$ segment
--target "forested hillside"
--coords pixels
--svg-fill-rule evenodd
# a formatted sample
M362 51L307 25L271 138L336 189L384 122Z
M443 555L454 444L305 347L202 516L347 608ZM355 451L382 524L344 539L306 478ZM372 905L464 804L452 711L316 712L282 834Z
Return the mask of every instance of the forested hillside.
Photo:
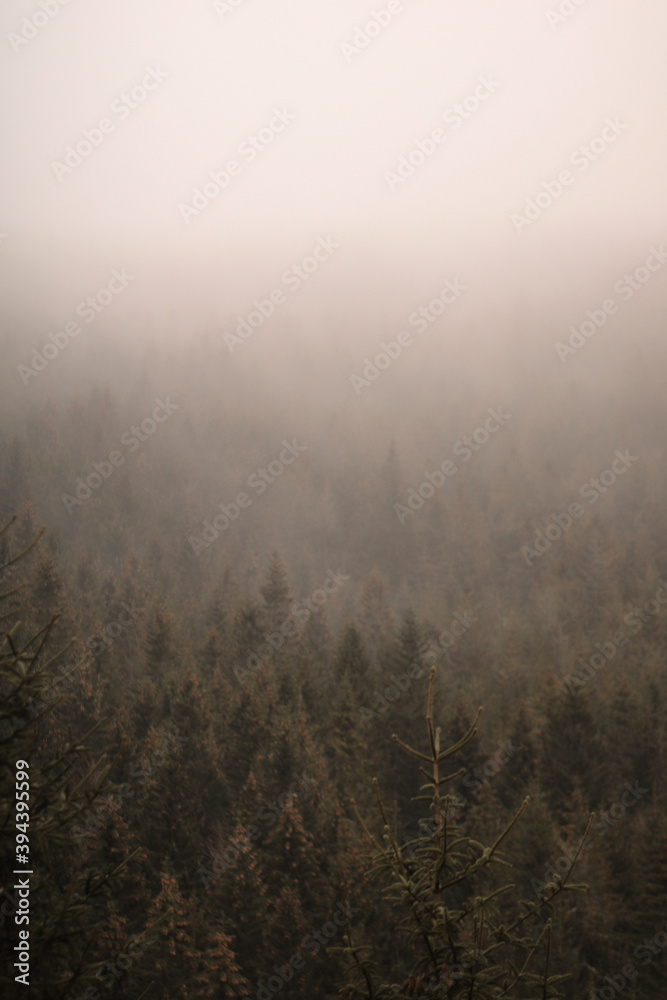
M631 384L594 397L570 384L543 404L510 378L503 399L449 396L437 420L429 399L405 423L393 421L380 402L372 439L353 438L353 417L340 415L326 426L306 407L256 411L206 390L206 355L153 352L151 374L125 384L110 380L69 395L35 397L21 429L5 434L0 446L5 612L3 659L3 761L30 757L31 776L41 775L33 816L33 863L41 878L33 894L32 971L44 997L265 997L404 996L535 996L536 986L506 983L510 992L483 992L491 934L527 912L535 975L572 978L540 988L542 997L661 997L667 905L665 789L665 641L667 634L667 523L665 516L664 402L657 379L645 370L642 407ZM528 798L528 804L494 853L514 867L468 871L449 893L451 953L443 965L412 939L409 899L393 907L386 897L399 853L415 879L443 832L443 815L458 838L491 847ZM443 748L464 741L440 771L439 803L415 802L425 771L392 740L392 733L430 759L426 710L430 667L434 668L433 716ZM379 882L367 877L385 825L394 859ZM476 916L465 901L489 898ZM40 543L12 564L45 526ZM563 881L589 890L556 892Z
M78 0L8 0L0 6L3 151L0 213L0 1000L667 1000L667 528L665 0L289 0Z

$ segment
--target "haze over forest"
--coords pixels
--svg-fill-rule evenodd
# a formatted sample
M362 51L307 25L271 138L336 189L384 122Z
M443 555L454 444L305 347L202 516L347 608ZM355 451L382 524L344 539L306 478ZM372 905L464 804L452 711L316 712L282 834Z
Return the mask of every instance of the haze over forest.
M2 849L3 991L47 999L160 998L543 998L659 1000L667 974L666 785L667 496L665 324L667 253L665 6L653 0L630 6L617 0L395 0L271 3L267 0L66 2L13 0L2 8L5 155L0 200L0 567L7 589L0 647L0 792L7 843ZM29 933L14 881L19 847L31 860ZM17 760L28 765L30 830L19 824ZM437 749L460 743L449 769ZM425 723L429 690L438 739ZM423 755L413 761L391 734Z

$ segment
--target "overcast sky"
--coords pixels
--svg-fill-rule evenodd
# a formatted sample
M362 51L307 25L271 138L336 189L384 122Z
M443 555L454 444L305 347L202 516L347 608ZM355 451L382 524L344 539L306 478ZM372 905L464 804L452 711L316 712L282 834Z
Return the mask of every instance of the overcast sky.
M585 0L578 5L568 0L290 0L234 0L235 5L211 0L68 0L42 0L53 16L43 15L38 0L9 0L2 6L3 177L0 214L3 283L11 304L35 303L54 319L98 286L112 267L136 270L136 305L159 313L192 295L199 275L210 315L236 312L280 283L281 273L307 255L319 237L333 236L341 246L303 292L314 303L352 286L362 298L366 271L369 296L391 275L387 293L414 302L441 276L465 275L480 304L487 304L494 285L518 295L529 274L538 279L555 257L573 282L604 282L667 234L665 0ZM232 159L240 165L226 188L196 214L183 209L208 180ZM516 216L565 169L572 179L530 223L517 223ZM417 144L439 127L444 138L405 181L396 178L401 155L419 163ZM92 133L100 142L70 170L64 157L105 119L108 132ZM272 138L252 159L243 143L256 134ZM152 91L123 103L149 72ZM584 170L585 155L575 151L594 142L595 156ZM469 108L467 120L457 117L456 104Z

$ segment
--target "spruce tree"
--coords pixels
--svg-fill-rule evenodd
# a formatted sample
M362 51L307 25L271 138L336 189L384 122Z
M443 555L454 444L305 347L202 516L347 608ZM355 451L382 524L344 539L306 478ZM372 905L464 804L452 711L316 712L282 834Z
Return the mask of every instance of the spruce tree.
M315 662L315 673L319 678L324 673L323 669L330 661L332 649L332 639L327 610L323 607L315 607L307 620L301 636L303 645L306 651Z
M166 609L164 602L160 600L156 605L148 622L145 639L145 660L148 675L153 682L158 684L163 683L167 680L177 657L175 633L176 631L174 614Z
M395 629L395 621L387 602L384 582L378 570L374 569L370 575L362 591L360 599L360 620L365 642L371 661L375 664L387 640L393 633Z
M514 722L509 739L510 746L517 749L508 767L503 767L493 781L494 792L505 809L517 809L522 796L536 775L537 767L537 760L534 731L534 724L532 715L525 702L521 700Z
M336 686L346 676L356 694L369 695L370 679L370 663L360 631L355 623L347 623L340 638L334 660L333 679Z
M423 714L423 702L427 685L428 671L425 661L425 649L421 629L413 612L410 608L404 615L397 633L386 650L379 669L380 676L376 683L380 698L374 699L373 706L377 704L379 716L374 723L379 739L375 740L377 750L380 739L390 737L398 716L410 727L418 725ZM392 782L392 792L396 806L403 816L411 811L409 805L413 784L411 763L396 745L391 745L384 756L379 751L377 763L378 773Z
M29 923L22 926L29 931L29 983L32 995L48 1000L64 1000L68 995L77 996L98 979L104 964L95 948L97 939L104 934L128 857L110 866L99 865L98 859L83 855L71 830L114 789L109 780L110 767L102 757L90 763L88 743L93 731L80 738L62 731L60 702L71 696L71 685L77 683L77 662L69 648L53 648L55 613L41 629L23 627L24 612L34 606L34 597L20 581L0 595L3 608L0 626L0 807L1 825L8 834L0 848L1 893L3 900L12 899L8 930L0 939L0 984L8 997L19 994L15 966L19 927L12 918L21 905L15 886L22 877L11 874L17 868L25 870L29 885ZM0 572L12 567L19 581L23 573L23 560L39 538L15 556L8 555ZM19 809L17 783L22 789ZM2 539L12 522L0 531Z
M265 603L264 616L268 631L278 628L288 619L290 603L292 599L285 569L278 554L274 551L265 582L259 589Z
M440 729L433 726L432 711L435 668L430 673L426 721L428 736L427 752L409 746L394 735L395 742L421 764L419 768L426 781L415 801L429 803L432 830L417 837L412 845L399 846L392 831L378 783L374 782L384 832L379 839L369 831L355 805L355 811L373 851L369 876L383 882L386 900L404 915L393 918L396 928L392 951L376 958L374 946L358 942L356 933L348 923L342 950L349 963L349 983L339 992L349 1000L386 1000L390 998L457 998L469 1000L512 1000L538 996L545 1000L562 997L560 986L567 976L552 974L550 965L551 923L542 913L560 893L584 889L568 882L582 844L565 874L548 884L538 900L519 900L512 884L502 884L497 875L503 862L498 851L528 805L527 799L489 847L464 834L452 814L452 798L443 788L461 773L442 774L444 761L465 747L476 734L476 721L456 744L441 750Z
M586 691L578 690L573 694L568 691L553 692L553 684L549 683L546 690L545 723L543 728L540 761L541 781L555 814L560 811L579 785L584 790L587 805L594 808L603 801L609 782L609 766L605 756L603 744L589 706L589 697Z

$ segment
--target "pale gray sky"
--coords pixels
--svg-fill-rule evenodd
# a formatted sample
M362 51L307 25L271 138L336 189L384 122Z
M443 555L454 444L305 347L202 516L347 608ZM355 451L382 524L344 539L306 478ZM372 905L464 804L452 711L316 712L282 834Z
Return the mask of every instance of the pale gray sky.
M102 284L113 267L136 269L133 304L160 314L233 316L278 285L283 271L303 258L319 236L333 235L342 246L303 291L303 305L334 298L339 288L364 298L364 269L368 269L367 294L376 300L384 276L393 275L384 294L413 308L442 276L465 275L482 310L502 289L509 301L557 259L575 284L602 283L667 232L666 8L663 0L631 4L617 0L464 0L291 0L235 0L236 8L219 14L212 0L92 0L42 0L53 16L43 15L38 0L8 0L1 11L4 154L0 219L3 283L11 303L34 302L49 323L66 318L67 309ZM241 166L226 188L187 224L178 208L232 158ZM58 180L53 165L106 117L114 127L76 168ZM520 233L511 218L567 168L573 181ZM388 183L387 175L439 126L447 137L405 183ZM248 136L276 122L274 108L294 117L253 160L238 150ZM395 11L362 51L341 50L378 11ZM447 110L472 97L481 77L496 82L461 127ZM154 90L131 111L114 102L140 84L149 67L158 71ZM598 138L598 154L586 170L570 161L576 149ZM551 25L546 14L560 8L574 12Z

